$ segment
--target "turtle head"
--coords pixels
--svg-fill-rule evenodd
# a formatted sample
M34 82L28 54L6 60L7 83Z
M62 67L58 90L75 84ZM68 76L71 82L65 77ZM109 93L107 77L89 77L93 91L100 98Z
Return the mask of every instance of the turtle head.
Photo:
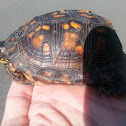
M7 63L6 54L6 48L4 46L5 41L1 41L0 44L0 62L6 64Z

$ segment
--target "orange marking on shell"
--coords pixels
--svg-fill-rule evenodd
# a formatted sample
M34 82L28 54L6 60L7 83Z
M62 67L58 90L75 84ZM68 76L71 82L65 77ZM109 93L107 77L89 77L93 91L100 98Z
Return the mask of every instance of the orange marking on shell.
M50 50L50 48L48 44L46 43L43 48L43 52L49 52Z
M62 13L66 10L60 10L61 14Z
M16 80L16 83L22 85L24 85L24 83Z
M32 84L33 83L36 81L31 77L33 76L29 76L25 74L24 75L28 81L29 80Z
M35 18L33 18L31 19L22 26L24 26L33 20Z
M44 37L43 35L39 35L35 37L34 37L31 43L34 47L38 49L39 48L41 47L43 43Z
M78 38L78 35L75 33L66 32L64 35L64 39L62 47L63 49L66 48L69 50L70 50L75 47L76 42Z
M54 81L54 83L59 84L57 83L62 83L58 81Z
M87 11L83 9L82 9L77 11L80 13L85 13Z
M15 50L15 46L11 47L7 52L7 53L11 52Z
M29 24L32 25L37 22L35 21L34 21Z
M11 41L14 41L15 39L16 38L12 38Z
M49 30L50 28L50 26L48 25L44 25L43 24L42 29Z
M24 29L25 32L29 27L30 26L26 26Z
M61 80L65 81L65 82L69 80L68 77L68 75L62 75L61 78Z
M13 67L11 67L11 71L15 72L17 70Z
M41 28L41 26L38 26L35 30L36 32L40 30Z
M62 75L61 77L61 81L62 79L65 83L70 84L72 83L69 81L68 75Z
M40 85L43 86L48 85L44 83L39 81L36 81L32 84L36 85Z
M69 81L65 82L68 84L71 84L71 82Z
M63 29L69 29L69 25L68 24L64 24L62 25Z
M79 54L83 55L83 53L84 51L82 46L80 45L76 47L76 53Z
M95 16L90 16L86 14L79 14L82 16L89 18L95 18Z
M47 71L46 70L43 74L43 76L47 77L51 77L52 75L52 73Z
M103 18L104 20L111 24L112 24L112 22L106 18L104 16Z
M14 69L17 69L17 62L16 60L13 64Z
M78 37L79 36L75 33L70 33L71 38L72 40L76 40Z
M72 21L71 23L70 21L71 26L75 28L76 29L81 29L83 27L81 25L77 23Z
M53 17L57 18L67 16L65 15L56 15Z
M15 61L12 66L11 62L9 65L11 69L11 71L14 71L12 72L16 71L17 66L17 62Z
M90 13L90 11L88 10L86 10L86 13Z
M22 54L23 47L21 41L20 43L19 41L18 46Z
M50 15L54 15L58 14L58 12L54 12Z
M29 38L31 38L35 33L36 32L32 32L28 35L26 36Z

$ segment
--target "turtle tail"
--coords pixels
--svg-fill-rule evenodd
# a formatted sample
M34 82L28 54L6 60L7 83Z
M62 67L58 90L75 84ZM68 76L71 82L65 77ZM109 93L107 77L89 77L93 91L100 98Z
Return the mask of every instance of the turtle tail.
M6 54L6 50L4 46L5 42L6 41L0 41L0 62L6 64L7 62Z

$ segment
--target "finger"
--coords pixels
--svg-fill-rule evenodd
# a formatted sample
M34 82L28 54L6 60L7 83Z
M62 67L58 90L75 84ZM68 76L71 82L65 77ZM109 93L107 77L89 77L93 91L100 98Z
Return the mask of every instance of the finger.
M29 107L31 102L31 98L33 89L33 86L29 85L30 86L24 85L20 85L15 82L12 82L12 84L9 91L7 96L5 110L3 119L2 124L2 126L6 125L6 126L10 125L9 122L11 122L11 124L16 123L22 122L23 124L21 125L27 124L28 122L28 116L27 118Z
M31 105L29 110L29 114L30 124L33 123L37 125L37 122L40 123L41 120L43 125L48 125L51 123L53 123L61 126L63 125L67 126L77 124L79 121L83 126L83 108L84 98L85 86L81 86L73 85L75 86L67 85L48 85L44 86L34 86L33 94L32 96Z
M75 86L71 85L49 85L40 87L40 86L35 85L34 88L32 98L32 103L33 103L37 101L43 101L47 100L48 102L48 99L53 99L62 100L62 101L73 105L77 107L81 111L83 110L84 94L86 88L84 87L86 86L73 85Z

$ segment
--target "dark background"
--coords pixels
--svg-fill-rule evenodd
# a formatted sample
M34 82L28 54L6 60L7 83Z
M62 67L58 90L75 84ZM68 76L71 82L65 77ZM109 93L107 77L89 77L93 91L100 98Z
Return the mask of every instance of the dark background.
M126 6L125 8L126 3L125 0L121 0L121 2L118 0L93 0L95 1L89 0L19 0L0 0L0 41L4 40L20 26L22 25L32 18L32 17L40 15L57 10L70 9L87 9L92 11L97 14L105 17L112 21L114 27L122 43L124 51L125 51L126 54L126 44L125 39L126 35ZM11 79L8 77L2 64L0 64L0 122L1 122L3 115L6 97L11 83Z

